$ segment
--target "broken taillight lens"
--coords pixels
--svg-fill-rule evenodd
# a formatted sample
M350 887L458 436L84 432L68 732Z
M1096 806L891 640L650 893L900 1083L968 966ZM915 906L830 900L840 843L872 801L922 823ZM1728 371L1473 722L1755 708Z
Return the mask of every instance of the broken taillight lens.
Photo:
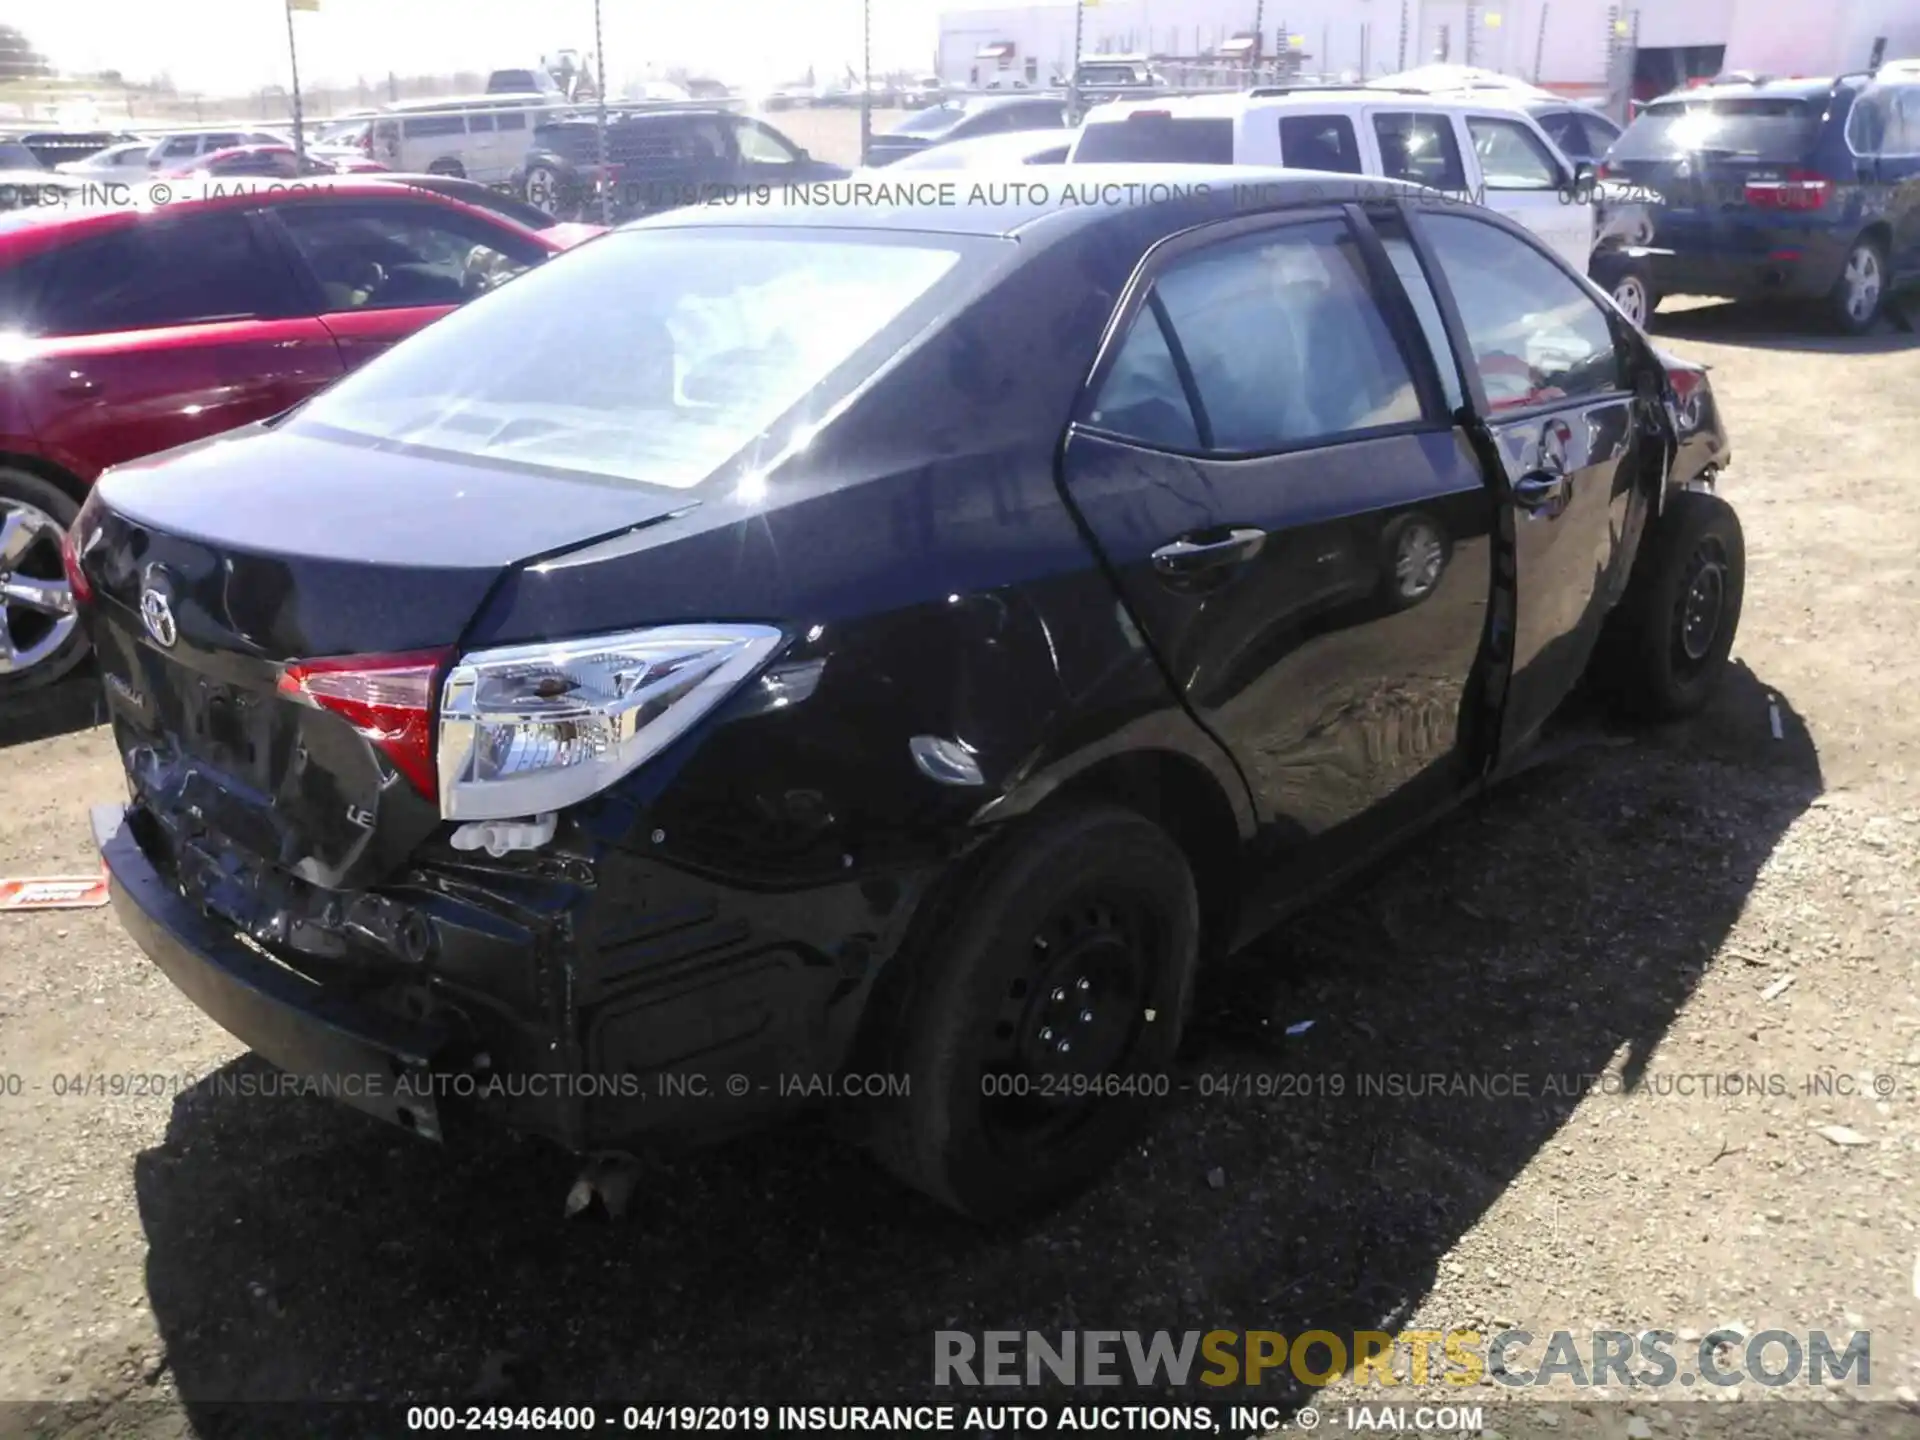
M61 535L60 550L64 573L73 599L77 604L90 604L94 598L94 590L83 569L71 529Z
M288 665L279 679L278 690L291 698L341 716L363 737L380 749L426 799L437 799L432 714L438 674L451 656L450 649L384 655L352 656L298 662Z

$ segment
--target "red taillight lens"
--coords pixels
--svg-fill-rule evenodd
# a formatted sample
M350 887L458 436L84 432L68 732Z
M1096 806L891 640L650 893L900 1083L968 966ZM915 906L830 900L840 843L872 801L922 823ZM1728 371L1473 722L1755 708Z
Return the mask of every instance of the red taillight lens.
M72 597L77 604L90 604L94 598L93 588L81 565L72 530L62 533L60 548L64 572Z
M1706 376L1703 370L1675 365L1667 369L1667 377L1673 393L1676 418L1682 436L1690 435L1699 429L1705 418L1705 401L1708 389Z
M1748 179L1744 188L1745 203L1755 208L1801 212L1821 209L1827 204L1832 190L1832 182L1814 171L1792 170L1783 178Z
M1616 168L1602 161L1595 170L1595 180L1606 181L1617 178L1619 173Z
M277 685L282 694L342 716L367 740L379 748L426 799L437 799L432 718L436 681L452 651L438 650L385 655L343 657L294 663L286 668Z

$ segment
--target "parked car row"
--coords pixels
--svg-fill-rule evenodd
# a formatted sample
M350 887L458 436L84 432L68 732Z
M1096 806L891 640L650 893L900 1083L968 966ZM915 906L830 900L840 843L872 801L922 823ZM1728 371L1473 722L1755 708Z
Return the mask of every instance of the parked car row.
M1189 164L1108 167L1115 192L1163 186L1159 202L680 207L551 258L539 235L446 197L371 180L288 198L0 229L0 290L30 333L33 402L70 419L61 454L110 441L112 400L142 446L224 432L92 478L104 451L55 478L52 448L20 470L0 538L7 606L94 645L129 800L95 810L94 829L127 932L189 999L267 1059L429 1140L490 1120L582 1153L727 1132L790 1112L843 1073L902 1077L841 1107L841 1126L902 1180L983 1219L1044 1205L1088 1182L1133 1140L1174 1064L1200 964L1255 939L1311 896L1515 768L1576 684L1660 719L1698 712L1724 676L1745 585L1740 521L1712 489L1729 447L1705 371L1663 353L1584 279L1584 258L1500 214L1394 180L1316 173Z

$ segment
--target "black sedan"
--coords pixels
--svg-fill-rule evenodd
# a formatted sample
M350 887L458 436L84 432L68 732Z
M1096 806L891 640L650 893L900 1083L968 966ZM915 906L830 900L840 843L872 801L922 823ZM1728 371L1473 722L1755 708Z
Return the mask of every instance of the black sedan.
M1062 96L1000 95L948 100L908 116L890 132L872 137L866 159L868 166L883 166L933 147L962 140L1023 131L1064 129L1068 124L1068 105Z
M1356 178L1108 167L1066 207L1055 190L1019 204L680 211L603 237L442 319L285 417L108 473L73 526L67 558L133 798L94 813L121 921L186 995L269 1060L428 1138L478 1114L586 1151L630 1145L641 1131L703 1135L824 1102L899 1176L971 1216L1045 1203L1098 1175L1166 1090L1199 963L1261 934L1307 895L1508 771L1583 676L1631 711L1668 718L1699 709L1721 681L1740 609L1745 562L1737 517L1710 489L1727 447L1702 370L1663 355L1531 235L1491 213Z

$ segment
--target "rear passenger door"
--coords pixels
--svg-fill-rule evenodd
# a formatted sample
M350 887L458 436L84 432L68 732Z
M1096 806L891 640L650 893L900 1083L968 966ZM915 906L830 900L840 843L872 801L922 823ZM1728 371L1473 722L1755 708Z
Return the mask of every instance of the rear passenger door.
M193 214L160 214L36 257L24 282L28 358L9 377L24 393L30 422L44 447L78 473L89 476L102 468L278 414L341 374L341 361L328 330L315 318L284 258L254 219L236 208Z
M298 196L266 213L277 226L310 288L311 302L338 344L345 367L351 370L426 324L543 259L547 252L530 239L455 207L421 197L374 200L334 200L320 196Z
M1367 113L1379 154L1383 176L1406 181L1461 201L1470 198L1471 183L1451 114L1376 108Z
M1465 433L1455 426L1414 316L1358 210L1331 210L1277 224L1264 219L1207 228L1168 245L1124 301L1064 450L1063 483L1120 583L1126 610L1195 714L1235 756L1250 784L1285 885L1342 863L1461 790L1478 771L1472 692L1490 593L1491 490Z
M1507 756L1530 739L1583 675L1607 610L1623 585L1633 536L1646 519L1649 488L1642 467L1659 463L1641 423L1637 353L1624 322L1536 245L1479 213L1458 207L1425 206L1414 215L1414 229L1443 308L1450 313L1455 349L1468 360L1466 397L1490 432L1503 469L1499 481L1514 531L1515 592L1510 671L1501 725L1500 752Z
M1282 113L1278 123L1280 154L1277 162L1287 167L1339 173L1362 174L1365 169L1352 117L1344 114L1300 114Z

